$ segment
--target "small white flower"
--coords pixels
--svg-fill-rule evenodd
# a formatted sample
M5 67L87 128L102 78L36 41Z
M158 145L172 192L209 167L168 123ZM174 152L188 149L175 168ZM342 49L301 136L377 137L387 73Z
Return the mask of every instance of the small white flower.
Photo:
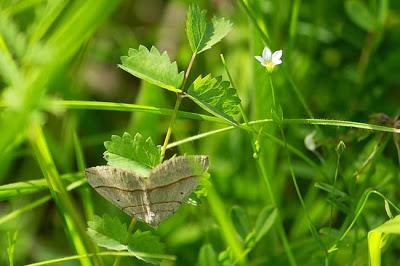
M283 54L282 50L275 51L273 54L270 49L267 47L265 47L262 53L262 56L255 56L256 60L258 60L261 64L263 66L270 72L271 72L274 70L275 66L281 64L282 62L281 58Z

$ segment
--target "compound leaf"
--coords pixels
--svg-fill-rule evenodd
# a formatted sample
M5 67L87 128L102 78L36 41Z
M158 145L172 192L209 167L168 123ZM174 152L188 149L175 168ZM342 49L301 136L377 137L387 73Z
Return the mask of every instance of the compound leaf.
M178 73L177 62L171 62L167 52L161 54L154 46L149 50L144 46L140 45L138 49L129 49L128 56L122 56L121 58L122 66L120 63L119 67L131 74L150 83L174 92L181 92L180 87L182 84L184 76L184 71Z

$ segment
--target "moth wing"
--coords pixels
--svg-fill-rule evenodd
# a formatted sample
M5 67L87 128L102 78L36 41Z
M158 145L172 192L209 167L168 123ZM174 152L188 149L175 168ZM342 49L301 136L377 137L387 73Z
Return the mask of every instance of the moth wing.
M193 155L189 156L179 156L166 161L152 170L146 187L151 207L151 211L155 214L154 223L157 224L166 219L170 216L175 213L182 203L185 197L189 195L198 184L198 178L206 172L208 168L208 157L204 155Z
M143 180L144 179L134 173L110 166L96 166L85 170L86 176L90 185L102 196L129 215L134 216L139 219L145 221L146 210L144 200L146 198L145 191L145 185Z

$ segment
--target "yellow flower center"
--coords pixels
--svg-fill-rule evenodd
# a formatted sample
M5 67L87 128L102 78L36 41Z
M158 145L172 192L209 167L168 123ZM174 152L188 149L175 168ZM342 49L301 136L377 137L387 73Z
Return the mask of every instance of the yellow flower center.
M265 66L268 72L272 72L274 70L275 66L275 65L271 60L269 61L268 61L264 64L267 66Z

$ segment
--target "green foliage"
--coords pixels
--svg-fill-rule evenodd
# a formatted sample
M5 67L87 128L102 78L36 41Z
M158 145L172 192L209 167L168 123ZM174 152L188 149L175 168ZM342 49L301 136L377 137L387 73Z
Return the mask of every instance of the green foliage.
M270 230L274 223L277 217L277 212L276 208L271 206L267 206L260 212L257 218L254 229L255 237L256 242L259 242L264 235Z
M225 20L224 18L217 18L215 17L209 22L206 17L207 10L201 10L199 6L195 5L190 6L187 14L186 27L186 31L189 42L193 53L199 54L204 51L211 48L215 44L225 37L232 29L232 25L229 20Z
M281 105L277 105L276 107L271 109L271 116L273 120L276 124L280 126L283 122L283 111Z
M9 266L13 266L14 264L14 260L16 243L18 235L18 231L16 231L12 234L9 232L7 232L8 241L7 252L9 262Z
M148 175L151 168L161 163L161 151L159 146L154 145L150 137L146 139L138 132L133 138L129 133L125 132L122 137L115 135L111 136L111 141L106 141L104 145L106 149L104 153L104 157L107 161L108 165L128 170L134 171L139 174L146 176Z
M353 22L358 26L368 32L369 32L373 31L376 26L376 20L372 14L370 12L364 2L363 2L356 0L350 0L345 2L345 9L348 15Z
M164 244L160 240L158 236L153 235L150 231L142 232L138 229L135 233L130 235L128 239L128 250L132 252L146 253L155 254L164 254ZM136 257L148 263L154 264L158 264L160 261L157 259L153 259L138 255Z
M245 240L251 230L251 227L249 218L247 214L244 209L238 206L233 206L231 209L230 213L231 219L236 230L242 240Z
M239 113L239 108L240 100L237 95L235 89L231 88L229 82L222 80L222 77L213 78L210 74L204 77L200 76L198 77L189 88L187 92L187 95L202 108L216 116L222 118L228 122L232 124L236 125L237 123L232 116Z
M122 224L117 217L112 217L106 214L102 217L94 216L93 220L88 222L88 234L99 246L104 247L108 249L120 251L128 249L125 243L128 237L128 233L127 229L126 224Z
M201 248L199 253L198 264L200 266L216 266L220 265L218 263L217 256L211 244L204 244Z
M117 217L112 217L106 214L102 217L94 216L93 220L88 222L88 233L89 235L97 245L111 250L122 251L130 251L136 258L152 264L159 264L160 260L156 258L151 258L150 254L154 254L159 255L164 253L164 245L160 242L159 238L151 233L150 231L142 232L138 230L134 233L129 232L127 226L120 221Z
M138 49L129 49L128 56L122 56L121 59L122 65L119 65L119 67L131 74L150 83L171 91L180 92L180 86L182 85L184 74L183 72L178 73L177 62L171 62L167 52L161 54L153 45L150 51L144 46L140 45Z

